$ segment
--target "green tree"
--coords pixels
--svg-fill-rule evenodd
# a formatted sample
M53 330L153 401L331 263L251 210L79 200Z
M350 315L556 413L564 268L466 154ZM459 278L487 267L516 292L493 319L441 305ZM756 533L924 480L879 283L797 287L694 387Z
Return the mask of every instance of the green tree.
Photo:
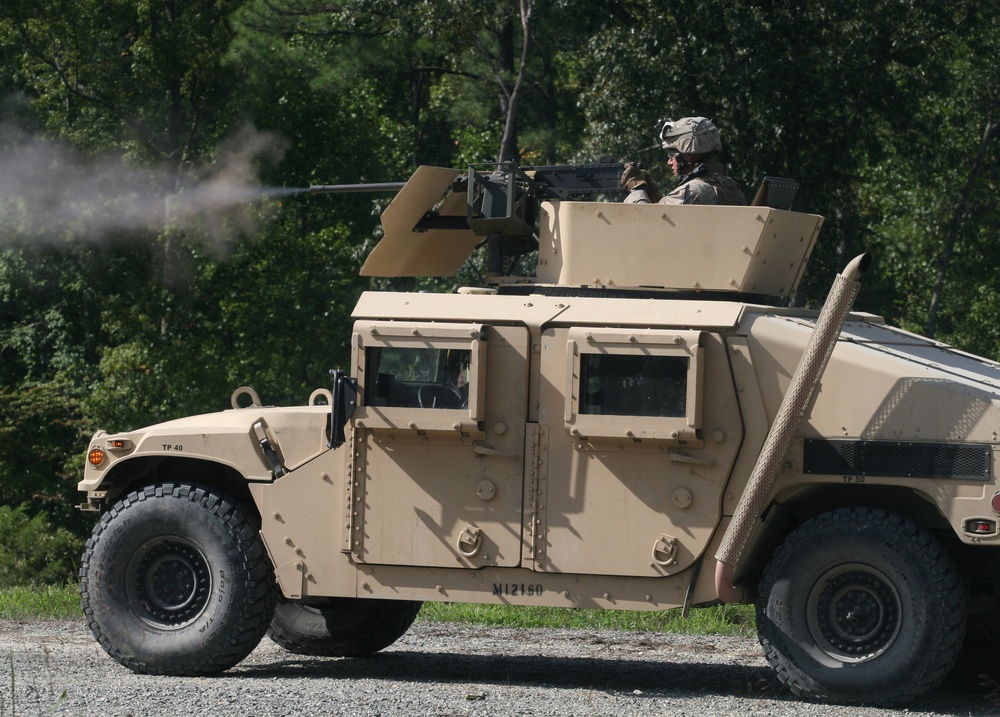
M252 383L269 403L301 402L348 358L351 308L364 288L448 288L465 278L432 281L363 279L356 271L377 237L377 216L388 196L289 196L280 201L246 202L268 191L320 183L401 180L420 164L455 166L513 156L526 165L586 161L606 156L644 161L665 181L662 155L650 150L652 126L660 116L706 115L721 127L728 160L749 193L765 173L792 177L801 183L796 207L828 217L798 302L817 305L845 260L867 248L876 255L858 306L973 350L1000 356L1000 330L994 317L1000 287L989 260L998 250L996 127L998 21L973 3L920 3L915 0L821 3L710 0L686 7L621 0L506 0L491 5L464 0L141 0L58 0L43 4L10 0L0 10L0 392L9 408L0 422L0 502L45 512L69 526L75 477L88 433L97 427L118 430L226 406L233 387Z
M73 578L77 568L77 561L83 546L81 541L65 528L55 526L43 515L30 515L22 508L12 509L7 506L0 505L0 588L25 585L62 585Z
M991 260L1000 250L996 229L1000 215L995 199L1000 155L997 115L1000 108L1000 65L995 48L1000 40L1000 23L989 13L970 12L960 34L943 39L936 48L942 59L933 90L921 95L904 122L880 127L887 159L867 167L862 190L873 217L870 236L874 248L884 259L886 281L882 286L890 319L912 329L988 356L1000 357L1000 335L995 314L1000 288Z
M169 213L190 206L191 187L205 186L204 169L219 158L212 150L236 122L226 110L233 90L232 73L220 63L229 38L227 19L234 3L165 2L161 3L96 2L8 3L0 10L0 43L8 60L1 85L23 99L5 102L3 135L4 191L0 193L0 224L6 234L0 262L0 352L4 357L0 386L10 407L0 426L6 468L3 502L44 508L61 522L71 521L75 479L71 469L85 448L87 406L138 407L127 416L148 424L173 398L183 411L195 407L210 390L208 381L192 382L200 390L166 395L173 386L157 380L135 381L135 376L162 366L178 371L178 362L162 358L186 352L184 372L198 366L190 339L199 320L202 334L211 333L189 287L197 282L206 244L167 228ZM140 345L151 360L129 362L121 357ZM190 231L214 218L203 213L184 225ZM48 140L32 134L47 130Z
M864 247L870 218L859 200L864 168L889 160L884 134L904 131L924 95L940 86L949 49L972 26L970 3L933 4L892 0L827 4L794 2L719 2L649 8L622 1L602 31L591 36L581 70L587 76L583 99L594 146L611 148L616 155L634 155L636 144L645 144L657 116L702 115L715 119L736 175L750 191L766 173L794 178L801 183L796 206L828 217L804 284L811 302L822 300L831 275Z

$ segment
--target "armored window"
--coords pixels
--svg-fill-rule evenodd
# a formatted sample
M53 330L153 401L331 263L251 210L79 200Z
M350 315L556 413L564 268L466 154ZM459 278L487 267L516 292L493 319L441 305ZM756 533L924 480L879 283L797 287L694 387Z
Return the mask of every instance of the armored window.
M625 415L667 417L686 417L688 372L691 358L684 356L622 355L593 353L580 355L581 413L595 415Z
M438 409L459 409L468 407L469 373L472 352L468 349L384 346L370 348L365 352L366 376L374 376L374 381L365 382L365 405L382 406Z
M700 441L702 363L701 332L691 331L635 330L637 331L581 329L570 329L568 340L565 425L570 434L582 438L594 437L663 440L691 445Z
M455 431L465 434L478 433L485 399L485 375L486 341L483 326L466 324L372 322L357 322L354 336L354 357L362 400L354 418L365 427L425 431Z

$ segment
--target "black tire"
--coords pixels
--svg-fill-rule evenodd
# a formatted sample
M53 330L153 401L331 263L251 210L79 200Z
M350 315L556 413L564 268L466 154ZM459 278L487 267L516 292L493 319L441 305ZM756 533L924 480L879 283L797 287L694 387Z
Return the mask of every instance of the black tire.
M888 705L901 703L936 687L951 669L961 648L965 627L966 603L964 589L953 560L926 530L891 512L878 509L852 508L833 511L809 520L789 535L773 556L761 581L756 607L758 635L766 657L780 680L803 699L851 704Z
M102 647L119 663L139 674L206 675L220 672L237 664L257 646L268 628L278 596L274 574L260 537L257 519L233 500L204 487L179 483L166 483L142 488L123 497L100 519L85 547L80 570L82 607L89 626Z
M309 656L358 657L372 654L394 643L407 631L414 621L421 606L422 602L350 598L329 598L319 602L305 603L280 599L267 635L276 643L290 652Z

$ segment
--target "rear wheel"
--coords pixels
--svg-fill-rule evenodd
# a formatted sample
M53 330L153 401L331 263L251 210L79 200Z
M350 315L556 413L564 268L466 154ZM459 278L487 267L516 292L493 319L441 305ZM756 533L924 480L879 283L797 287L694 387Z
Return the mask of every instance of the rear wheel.
M254 516L232 499L195 485L166 483L150 486L126 495L102 516L86 546L80 569L82 606L93 635L116 661L140 674L201 675L217 673L235 665L254 649L268 629L277 597L275 580Z
M764 654L782 682L802 698L846 703L889 704L901 702L933 689L948 674L961 648L965 625L965 595L953 560L927 531L893 513L875 509L852 508L826 513L808 521L791 533L774 555L763 576L757 600L757 627Z
M319 602L280 601L267 634L277 644L293 653L315 656L355 657L372 654L392 644L404 634L414 621L421 606L421 602L349 598L329 598Z

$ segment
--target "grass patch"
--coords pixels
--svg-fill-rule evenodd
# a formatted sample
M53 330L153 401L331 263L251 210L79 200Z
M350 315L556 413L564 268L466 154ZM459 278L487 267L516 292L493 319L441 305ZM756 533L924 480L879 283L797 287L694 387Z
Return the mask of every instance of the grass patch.
M425 622L450 622L503 627L600 629L699 635L754 635L754 609L753 605L722 605L691 610L688 619L684 618L680 610L649 612L541 607L523 607L471 604L426 602L422 608L418 619ZM0 619L15 620L78 619L82 617L77 583L62 586L10 587L0 589Z
M525 607L448 603L425 603L419 615L420 620L430 622L453 622L491 626L629 630L628 631L708 635L754 635L754 609L753 605L722 605L691 610L686 620L680 610L648 612L540 607Z
M82 617L79 589L77 583L69 583L63 586L12 587L0 588L0 619L18 620L63 619L78 619Z

